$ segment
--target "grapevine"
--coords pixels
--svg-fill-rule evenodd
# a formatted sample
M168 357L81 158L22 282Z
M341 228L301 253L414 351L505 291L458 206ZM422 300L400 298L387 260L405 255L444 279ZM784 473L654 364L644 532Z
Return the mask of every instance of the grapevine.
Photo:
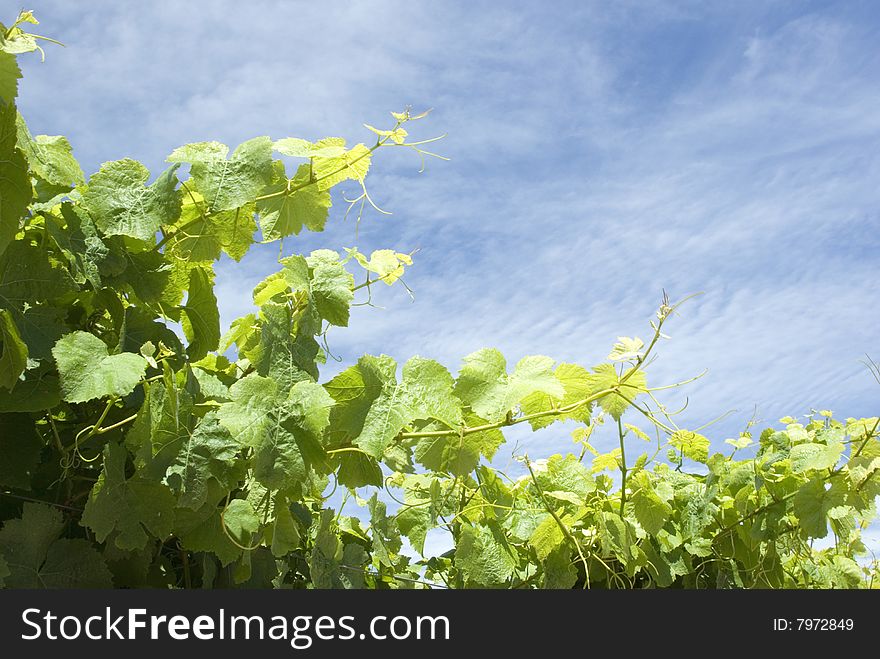
M416 356L400 365L387 355L365 355L330 379L322 379L328 329L348 327L352 305L370 304L378 284L401 286L414 255L393 250L322 249L278 258L277 268L253 289L254 310L222 332L214 284L216 264L223 254L239 262L255 243L279 243L326 227L336 186L347 182L361 189L347 210L375 207L365 183L375 160L388 148L409 148L422 159L441 156L423 148L439 138L412 140L409 131L428 113L394 112L388 129L366 126L373 141L349 146L343 138L256 137L232 149L215 141L175 148L157 177L131 158L108 162L87 178L65 137L32 135L16 106L20 74L17 58L41 50L32 12L22 12L10 28L0 24L0 584L10 588L131 587L224 588L855 588L876 586L877 566L867 554L860 534L875 518L880 466L879 418L839 419L825 410L753 434L749 427L718 453L701 429L682 428L658 396L690 382L648 384L652 359L680 307L663 294L647 340L620 336L605 360L588 367L533 354L510 366L499 351L485 348L465 357L457 375L432 359ZM516 478L492 466L511 426L570 432L577 451L537 458L519 451ZM613 430L618 447L604 454L595 448L593 434ZM451 549L437 556L426 548L431 533L443 533Z

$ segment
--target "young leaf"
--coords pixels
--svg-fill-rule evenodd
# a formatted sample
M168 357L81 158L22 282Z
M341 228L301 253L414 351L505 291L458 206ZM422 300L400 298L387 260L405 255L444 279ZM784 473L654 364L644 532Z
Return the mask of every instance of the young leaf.
M705 463L708 458L708 452L710 445L709 439L702 435L688 430L677 430L669 439L669 443L674 447L683 453L685 457L700 463Z
M639 394L645 390L646 384L646 378L644 372L640 370L634 372L625 382L621 382L621 378L612 364L600 364L594 368L590 377L591 385L591 394L595 394L615 387L619 387L619 393L610 393L597 400L604 411L616 419L620 418L625 410L630 406L630 401L635 401Z
M362 144L358 144L348 150L344 150L341 154L328 157L313 157L313 164L314 174L317 180L317 185L320 190L327 190L343 180L352 179L362 182L369 170L372 154L371 150ZM327 138L315 144L315 148L330 147L344 147L345 141L340 138Z

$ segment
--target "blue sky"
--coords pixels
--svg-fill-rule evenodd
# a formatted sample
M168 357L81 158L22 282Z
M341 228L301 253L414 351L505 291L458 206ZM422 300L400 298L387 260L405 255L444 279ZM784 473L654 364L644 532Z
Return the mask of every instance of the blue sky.
M389 110L435 108L429 119L413 129L417 138L449 133L437 149L451 158L418 175L419 160L394 149L378 154L368 181L373 198L394 215L366 214L356 240L353 222L342 223L339 199L327 231L287 244L286 251L307 252L316 247L420 250L407 280L416 300L397 287L380 293L383 310L360 308L348 329L332 332L329 345L348 364L364 353L433 357L456 370L463 355L486 345L500 348L511 364L527 353L590 365L603 360L617 335L646 335L663 287L675 298L702 291L672 322L650 376L652 385L683 379L708 369L706 377L665 400L690 403L679 424L694 427L730 410L736 411L709 431L719 449L756 412L765 423L827 407L843 417L876 415L880 388L860 362L866 353L880 359L880 184L880 5L874 2L392 2L71 2L34 0L43 32L68 44L66 49L49 48L46 62L26 60L20 106L34 133L67 134L88 173L104 161L130 156L158 172L173 147L212 138L233 144L257 135L314 139L330 135L370 142L362 122L385 126ZM256 249L240 264L221 264L217 280L225 323L250 310L250 288L274 268L275 248ZM533 456L571 450L567 431L510 434Z

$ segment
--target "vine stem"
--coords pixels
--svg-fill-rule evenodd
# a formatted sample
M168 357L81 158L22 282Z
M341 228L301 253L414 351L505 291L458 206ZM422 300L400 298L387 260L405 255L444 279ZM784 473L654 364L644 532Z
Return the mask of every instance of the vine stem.
M581 400L563 407L513 418L508 417L501 421L473 427L435 431L400 433L399 438L404 439L466 435L511 426L534 419L565 414L617 391L618 387L616 386L601 391Z
M368 457L373 457L361 449L356 447L340 447L342 448L332 449L326 451L327 455L334 455L339 453L350 452L359 453L367 456Z

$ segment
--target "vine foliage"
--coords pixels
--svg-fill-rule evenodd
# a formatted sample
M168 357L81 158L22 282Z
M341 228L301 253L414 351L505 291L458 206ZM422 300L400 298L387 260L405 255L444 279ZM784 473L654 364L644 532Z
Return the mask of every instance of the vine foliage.
M873 517L880 486L878 418L836 420L825 410L753 436L749 428L718 454L700 431L679 427L648 381L651 358L676 307L665 298L651 324L651 339L619 338L605 361L590 367L529 355L510 367L500 352L486 348L467 356L455 377L437 361L415 356L400 367L387 355L366 355L328 381L320 380L328 328L348 326L351 308L383 285L401 285L412 255L385 249L366 255L353 248L287 256L253 291L254 310L221 332L213 269L223 254L238 262L254 244L295 240L303 231L321 232L330 216L334 188L345 182L361 189L349 210L373 204L364 183L378 151L395 147L435 156L407 132L425 114L395 113L389 129L368 127L375 140L350 146L342 139L252 138L232 150L216 141L188 144L174 150L157 176L130 158L105 163L87 179L63 136L32 135L16 107L20 55L40 49L33 14L24 11L11 27L0 26L0 585L8 587L546 588L719 587L859 587L873 584L876 568L855 559L865 552L860 533ZM510 426L527 424L536 431L556 424L572 434L576 452L535 459L519 454L518 479L491 466ZM612 432L618 447L605 453L595 449L599 432ZM439 536L452 548L440 555L425 550Z

